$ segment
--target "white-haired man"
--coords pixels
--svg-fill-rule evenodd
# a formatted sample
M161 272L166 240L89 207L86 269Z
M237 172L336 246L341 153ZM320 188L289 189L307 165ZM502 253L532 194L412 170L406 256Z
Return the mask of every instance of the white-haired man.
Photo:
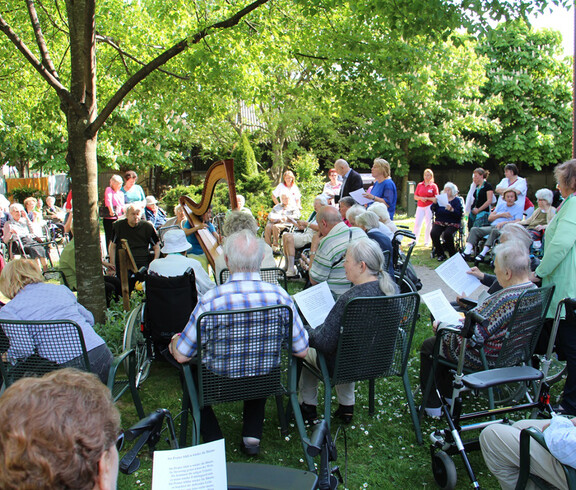
M350 195L350 192L363 188L363 183L362 178L359 173L351 169L347 161L343 159L337 159L334 166L337 172L342 178L342 184L339 195L335 197L335 202L337 202L342 198Z
M170 352L179 363L189 362L197 350L196 320L203 312L233 310L278 305L289 305L293 311L292 355L304 358L308 350L308 336L291 297L281 287L262 281L258 272L263 259L263 242L248 230L243 230L228 237L224 245L224 252L226 263L231 273L229 280L206 293L199 301L182 333L174 336L169 346ZM255 455L259 453L266 399L244 401L243 425L241 450L249 455ZM200 429L204 442L214 441L223 437L217 420L211 407L205 407L201 413L201 425Z

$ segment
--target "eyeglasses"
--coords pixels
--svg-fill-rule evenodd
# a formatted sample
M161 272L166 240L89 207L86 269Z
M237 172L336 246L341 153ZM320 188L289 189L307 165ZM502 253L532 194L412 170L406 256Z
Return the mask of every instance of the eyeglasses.
M117 451L120 451L122 449L124 442L125 437L124 432L121 432L118 436L115 444Z

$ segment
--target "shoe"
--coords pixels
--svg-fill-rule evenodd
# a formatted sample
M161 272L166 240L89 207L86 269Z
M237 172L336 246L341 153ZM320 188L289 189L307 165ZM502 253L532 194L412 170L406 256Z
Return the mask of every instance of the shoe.
M480 254L476 256L474 260L477 263L483 263L485 259L485 256Z
M301 413L305 423L310 426L315 425L318 421L317 406L304 403L301 403L300 406Z
M462 258L466 261L471 261L472 259L472 258L471 254L467 254L462 252L461 254Z
M352 421L353 417L354 405L346 406L339 404L338 409L334 412L333 416L339 418L344 424L348 424Z
M279 245L273 245L272 248L274 254L278 254L280 252L280 248Z
M260 450L260 445L258 444L259 445L248 446L242 441L240 445L241 452L248 456L256 456L259 454Z
M432 408L428 407L420 407L422 406L418 407L418 411L424 411L424 415L428 418L434 419L437 420L441 419L442 415L442 411L440 407L436 407Z
M289 279L291 279L299 277L299 272L296 266L292 266L294 267L290 270L287 270L286 273L286 277Z
M439 256L438 255L437 260L438 262L442 262L446 260L446 256L443 254Z

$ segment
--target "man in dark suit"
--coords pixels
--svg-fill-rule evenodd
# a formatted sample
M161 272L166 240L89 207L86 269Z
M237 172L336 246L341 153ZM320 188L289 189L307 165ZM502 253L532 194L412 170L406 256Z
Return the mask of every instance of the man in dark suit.
M339 196L335 196L335 202L338 202L342 197L349 196L351 192L363 188L363 182L360 174L350 168L348 162L343 159L339 159L335 162L334 167L343 180Z

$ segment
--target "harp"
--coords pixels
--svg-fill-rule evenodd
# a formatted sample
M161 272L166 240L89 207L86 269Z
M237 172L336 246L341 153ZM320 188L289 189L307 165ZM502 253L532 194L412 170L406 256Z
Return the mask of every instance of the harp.
M230 201L232 210L237 209L237 204L235 184L234 178L233 159L228 159L214 163L208 170L205 179L200 203L197 203L187 196L180 197L179 201L191 226L199 226L202 222L202 215L209 209L216 185L219 181L224 180L228 183ZM197 237L210 265L215 271L215 260L222 252L222 248L210 231L206 229L196 231Z

